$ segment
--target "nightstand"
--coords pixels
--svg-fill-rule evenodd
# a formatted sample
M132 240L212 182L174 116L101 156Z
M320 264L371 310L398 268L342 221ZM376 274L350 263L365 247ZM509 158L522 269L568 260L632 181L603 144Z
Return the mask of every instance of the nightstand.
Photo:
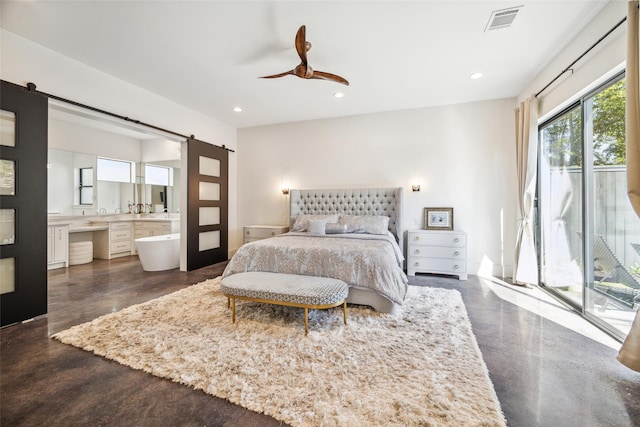
M243 227L243 234L244 238L243 243L248 243L253 241L260 240L271 237L288 232L289 228L288 226L262 225L252 225Z
M417 273L434 273L458 276L459 280L467 280L466 263L466 233L458 231L422 230L408 230L408 238L407 275L413 276Z

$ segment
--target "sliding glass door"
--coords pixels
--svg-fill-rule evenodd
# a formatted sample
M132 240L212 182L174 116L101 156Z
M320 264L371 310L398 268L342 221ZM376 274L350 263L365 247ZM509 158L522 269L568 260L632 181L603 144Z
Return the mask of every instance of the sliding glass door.
M574 104L540 126L540 150L538 197L541 285L578 309L588 318L613 334L622 338L627 334L640 300L640 221L633 211L627 196L626 179L625 128L625 75L620 75L583 97Z

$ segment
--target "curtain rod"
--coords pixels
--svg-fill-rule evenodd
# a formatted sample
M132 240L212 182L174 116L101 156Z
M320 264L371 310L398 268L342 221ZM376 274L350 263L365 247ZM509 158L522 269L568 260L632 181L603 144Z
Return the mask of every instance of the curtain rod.
M539 91L535 95L536 98L563 75L568 71L572 69L573 65L574 65L586 55L600 43L614 31L627 20L626 16L622 19L612 28L590 47L585 51L567 67L545 86Z
M26 86L28 91L42 95L52 99L83 108L125 121L134 123L138 125L143 126L159 131L186 139L196 140L194 135L187 136L179 133L133 119L84 104L44 92L38 91L35 83L29 82ZM210 144L234 153L235 151L228 148L224 145L220 146L214 144ZM200 142L206 142L205 140Z

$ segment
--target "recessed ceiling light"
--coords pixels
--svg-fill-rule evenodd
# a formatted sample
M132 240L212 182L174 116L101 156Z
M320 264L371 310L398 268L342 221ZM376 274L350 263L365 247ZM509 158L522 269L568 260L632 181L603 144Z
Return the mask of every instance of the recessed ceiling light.
M478 79L482 77L483 75L482 73L478 72L477 72L470 75L470 79Z
M341 98L344 97L344 93L340 92L335 92L333 96L337 98Z
M241 112L243 111L241 107L234 107L233 110L235 112Z

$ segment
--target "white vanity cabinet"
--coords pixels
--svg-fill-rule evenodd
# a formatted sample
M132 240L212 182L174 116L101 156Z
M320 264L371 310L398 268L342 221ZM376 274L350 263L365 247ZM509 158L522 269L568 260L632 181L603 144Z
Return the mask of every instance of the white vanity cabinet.
M290 227L286 226L259 225L252 225L243 227L243 232L244 238L243 243L248 243L253 241L260 240L271 237L288 232Z
M412 277L417 273L432 273L458 276L459 280L467 280L466 259L467 234L459 231L421 230L408 230L408 239L407 274Z
M105 259L110 259L118 257L131 255L132 245L132 221L115 221L108 223L108 229L106 233L98 233L94 234L94 258Z
M134 243L132 247L132 254L137 254L137 249L135 245L135 239L154 236L178 233L180 232L180 222L177 220L157 220L136 221L133 222L134 238Z
M50 269L68 267L68 235L69 225L48 225L47 230L47 268Z

